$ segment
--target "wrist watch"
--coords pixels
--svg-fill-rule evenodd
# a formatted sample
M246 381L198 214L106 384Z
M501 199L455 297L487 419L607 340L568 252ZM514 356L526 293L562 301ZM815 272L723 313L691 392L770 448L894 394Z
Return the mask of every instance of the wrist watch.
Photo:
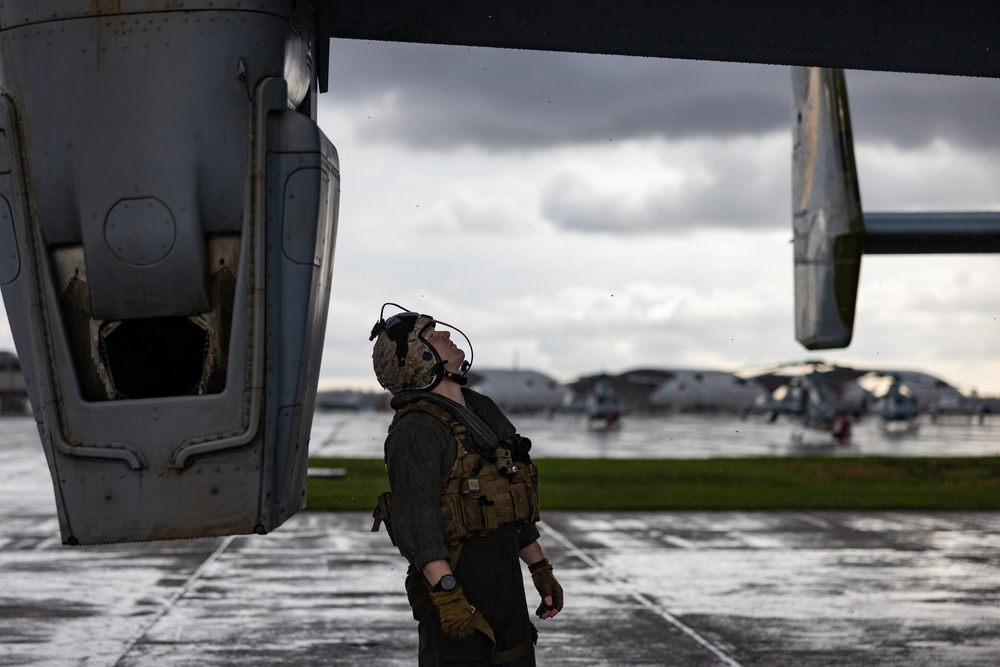
M458 585L457 579L452 574L445 574L438 582L433 589L434 592L450 592L456 589Z

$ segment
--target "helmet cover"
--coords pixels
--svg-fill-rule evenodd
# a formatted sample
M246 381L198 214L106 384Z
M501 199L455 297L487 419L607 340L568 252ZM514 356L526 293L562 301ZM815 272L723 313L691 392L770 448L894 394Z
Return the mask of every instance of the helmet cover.
M406 334L404 346L391 338L385 327L377 336L373 351L373 366L376 377L382 387L394 394L407 390L420 390L429 389L436 385L443 377L443 365L439 356L421 334L435 322L429 315L419 315L415 319L412 329Z

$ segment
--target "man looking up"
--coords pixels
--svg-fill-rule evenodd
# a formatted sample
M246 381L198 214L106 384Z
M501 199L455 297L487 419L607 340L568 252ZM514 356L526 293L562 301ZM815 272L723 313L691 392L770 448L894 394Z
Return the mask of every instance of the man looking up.
M451 338L452 326L408 310L385 320L386 307L372 331L374 371L381 385L394 395L390 405L396 410L385 444L385 458L391 491L380 498L374 530L385 520L393 541L410 564L404 585L418 625L420 666L505 664L520 667L535 666L534 648L537 632L529 617L519 562L527 564L541 601L535 615L544 620L556 616L563 607L563 592L538 541L537 471L528 454L531 442L521 436L492 400L464 387L471 362Z

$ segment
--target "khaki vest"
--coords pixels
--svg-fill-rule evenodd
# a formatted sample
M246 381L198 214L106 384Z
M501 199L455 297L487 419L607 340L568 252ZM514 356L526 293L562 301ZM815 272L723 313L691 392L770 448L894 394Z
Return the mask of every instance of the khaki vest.
M430 413L453 431L457 449L455 462L443 479L440 500L445 545L453 546L474 535L488 536L499 526L513 522L536 522L540 519L537 486L537 468L531 463L512 462L509 450L497 447L497 462L491 462L476 451L467 428L456 420L446 409L426 401L417 401L402 408L397 412L389 429L390 434L404 414L415 411ZM376 532L383 521L392 540L391 515L391 491L380 495L378 504L373 513L375 520L371 531Z

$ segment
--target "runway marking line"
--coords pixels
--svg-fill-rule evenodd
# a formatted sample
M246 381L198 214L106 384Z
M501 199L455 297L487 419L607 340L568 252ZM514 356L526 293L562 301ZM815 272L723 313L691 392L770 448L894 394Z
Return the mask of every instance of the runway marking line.
M113 664L117 667L128 655L135 646L166 613L171 610L178 600L189 591L194 585L222 555L236 536L230 535L225 537L215 550L187 579L167 600L161 609L136 634L132 639L127 642L124 649Z
M599 562L574 544L570 540L542 520L537 524L544 532L562 545L572 555L578 558L592 568L599 571L607 580L616 582L621 589L642 606L658 615L718 658L729 667L743 667L740 663L727 654L722 648L715 645L692 628L640 593L625 579L612 573Z

